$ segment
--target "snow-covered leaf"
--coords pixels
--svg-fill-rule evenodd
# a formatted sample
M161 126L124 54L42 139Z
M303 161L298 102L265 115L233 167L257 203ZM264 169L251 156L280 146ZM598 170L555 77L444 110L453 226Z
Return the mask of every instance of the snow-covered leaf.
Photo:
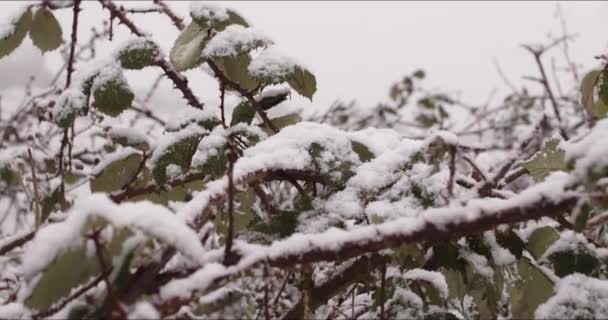
M237 84L241 88L247 91L250 91L257 87L258 84L256 80L251 77L248 72L248 66L251 60L251 59L248 53L244 53L233 56L225 56L214 58L213 61L217 66L225 77L232 82Z
M118 52L118 56L122 67L126 69L140 69L152 65L159 56L160 52L158 45L148 38L138 38L125 44Z
M134 97L134 95L125 78L120 67L116 64L112 64L105 67L95 79L92 85L92 90L95 101L94 106L101 112L107 115L115 117L130 107Z
M128 128L112 127L108 132L108 136L114 143L119 144L123 146L132 147L144 151L150 150L150 144L147 137L144 134L133 128Z
M32 14L31 10L28 5L28 7L24 9L20 16L13 19L9 22L11 24L7 27L10 28L9 32L0 34L0 58L1 58L9 54L19 46L22 42L30 28L32 20Z
M150 160L152 168L152 175L157 184L163 185L167 180L167 177L176 172L172 172L168 175L168 170L174 166L178 166L179 171L177 174L186 172L190 167L192 159L197 149L197 147L204 134L203 130L192 125L177 132L168 134L159 144L153 153Z
M194 21L206 30L211 28L217 31L220 31L231 25L235 24L247 27L249 26L246 20L233 10L225 8L206 2L198 1L196 2L192 1L190 9L190 14Z
M57 49L62 43L62 30L59 23L51 11L44 7L37 10L33 18L30 30L30 36L34 45L40 49L43 53Z

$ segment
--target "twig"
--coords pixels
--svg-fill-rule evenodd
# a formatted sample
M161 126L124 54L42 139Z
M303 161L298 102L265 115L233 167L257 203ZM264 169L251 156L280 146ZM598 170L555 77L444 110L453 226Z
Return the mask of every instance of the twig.
M28 148L28 151L29 161L32 173L32 180L34 191L34 196L35 218L35 230L37 231L40 226L41 222L41 216L40 199L37 180L36 176L36 172L35 163L32 156L31 149Z
M191 106L199 109L203 109L203 105L197 98L188 86L188 82L187 78L178 73L163 57L160 56L155 60L154 64L162 69L165 74L174 84L177 89L180 90L183 96ZM104 8L111 12L112 16L116 18L134 34L140 37L146 36L139 29L111 0L98 0Z
M182 30L186 27L184 26L183 22L183 18L178 17L162 0L153 0L154 3L159 6L161 11L170 18L173 23L176 27L177 29Z
M106 284L109 297L112 304L114 308L119 314L121 319L126 319L127 315L120 305L120 303L113 289L112 284L109 279L108 276L112 268L107 266L106 262L103 255L103 247L100 242L99 235L102 228L94 232L90 238L94 241L96 253L103 277L103 279Z
M229 162L228 165L228 191L228 228L226 237L226 241L224 259L224 265L231 265L233 261L232 260L232 252L231 254L234 231L234 196L235 190L233 176L233 171L235 159L235 155L230 151L227 151L227 157Z
M80 6L81 0L74 0L73 11L72 31L71 36L71 41L69 57L67 67L67 71L66 88L70 87L72 76L73 71L74 73L74 67L75 49L77 41L77 37L78 23L79 12L81 11Z

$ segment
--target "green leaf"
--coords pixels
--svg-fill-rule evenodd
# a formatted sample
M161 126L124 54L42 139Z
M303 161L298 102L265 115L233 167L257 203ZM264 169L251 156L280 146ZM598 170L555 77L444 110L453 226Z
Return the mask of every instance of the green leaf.
M121 72L116 72L107 77L98 76L95 80L93 86L93 95L95 99L95 107L101 112L110 116L115 117L130 107L134 97L134 95L132 91Z
M519 276L515 281L505 282L508 286L509 300L512 310L512 315L514 319L532 319L535 311L538 306L543 303L551 297L553 293L553 283L536 267L526 258L522 258L517 265L517 269Z
M605 103L604 100L597 100L593 106L592 110L594 115L600 119L605 118L608 113L608 104Z
M289 115L281 116L276 118L270 119L270 122L279 130L288 126L291 125L295 124L303 120L301 118L298 114L287 114ZM264 127L261 128L269 135L275 134L274 133L271 129L264 126Z
M127 156L111 162L106 166L90 181L91 192L110 192L122 189L126 184L130 182L140 166L143 158L139 153L133 152Z
M581 93L581 102L584 107L592 114L599 117L595 110L594 111L595 101L594 93L595 91L595 85L597 84L601 71L597 70L593 70L585 75L582 80L580 89Z
M539 259L550 246L556 241L560 238L559 233L554 228L549 226L545 226L534 230L528 239L526 247L535 259Z
M5 165L0 167L0 180L4 181L7 185L12 186L19 184L20 178L20 176L18 172L7 165Z
M200 134L183 138L167 148L158 158L155 162L152 169L152 175L157 184L162 185L167 181L167 174L166 169L171 163L181 167L182 172L186 172L190 167L192 159L197 149L198 144L202 138Z
M57 49L62 43L62 30L59 23L51 11L44 7L37 10L34 16L30 30L30 36L34 45L40 49L43 53Z
M258 82L248 73L248 67L251 61L249 54L245 52L234 56L225 56L213 58L213 61L227 79L237 84L241 88L247 91L250 91L254 89L258 86Z
M598 276L592 273L600 267L600 261L587 249L584 246L580 245L574 250L560 251L554 252L546 258L552 263L555 274L561 278L573 273L581 273L590 276Z
M567 164L565 160L565 152L557 147L561 140L556 139L552 139L547 141L543 149L537 153L529 160L520 165L529 171L529 172L536 180L541 181L550 173L554 171L563 170L567 170Z
M201 27L196 22L191 22L180 34L176 40L170 52L170 60L174 68L178 71L183 71L197 67L203 63L203 59L201 55L207 39L207 30Z
M29 31L32 20L32 13L30 8L27 8L19 19L14 24L14 28L13 32L8 35L4 38L0 38L0 58L10 54L13 51L21 44L27 33Z
M255 111L253 107L249 103L244 101L237 105L233 111L232 114L231 126L241 123L251 124L252 121L255 115Z
M301 95L308 98L312 101L312 97L316 91L316 80L313 74L299 66L295 66L294 69L293 74L289 76L288 80L288 84L296 91Z
M155 42L144 38L133 43L122 49L119 53L119 59L123 68L128 69L142 69L153 64L160 54L160 50Z
M351 141L353 151L359 156L359 158L362 162L366 162L371 160L376 157L375 156L369 149L368 147L363 144L359 142L353 141Z

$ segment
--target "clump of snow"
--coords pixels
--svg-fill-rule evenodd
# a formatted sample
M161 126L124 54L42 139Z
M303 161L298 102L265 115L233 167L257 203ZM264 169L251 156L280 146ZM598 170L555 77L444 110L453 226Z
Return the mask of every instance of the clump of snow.
M81 113L86 106L86 98L80 90L72 88L69 88L62 92L62 93L57 100L52 112L54 121L58 123L63 122L69 118Z
M608 318L608 281L589 277L584 275L575 273L567 276L560 280L554 287L555 295L538 307L535 313L535 318L542 319L604 319Z
M285 81L293 72L298 63L293 58L286 56L281 53L273 46L264 50L252 60L248 68L248 71L254 78L263 79L272 83L277 83Z
M208 2L198 1L190 1L190 14L193 19L197 19L205 21L209 21L212 25L215 23L225 21L229 19L228 9Z
M108 132L108 137L113 140L115 139L124 138L126 139L126 143L130 145L134 145L144 143L148 143L149 145L149 140L146 135L145 135L138 130L133 128L127 127L111 127Z
M116 63L110 63L101 68L93 83L91 88L93 92L102 89L109 83L113 83L120 86L128 86L127 80L123 73L122 68L119 63L115 62Z
M175 116L169 119L166 123L165 128L169 131L176 131L184 128L188 126L193 123L219 122L216 110L211 108L198 109L190 106L184 106L180 107Z
M16 25L25 12L30 8L31 3L27 3L22 5L0 24L0 39L4 39L14 34Z
M208 42L203 51L202 56L205 57L221 57L234 56L244 52L248 52L257 48L267 46L273 43L269 37L255 29L251 28L247 28L240 25L231 25L216 35Z
M134 307L133 311L129 315L128 319L160 319L160 314L153 305L149 302L143 301L139 301Z
M412 269L403 274L403 279L414 280L422 280L430 283L438 290L442 297L446 298L449 296L449 292L445 277L442 273L434 271L429 271L422 269Z
M580 177L587 177L588 174L603 170L608 166L608 157L605 156L608 154L608 144L605 143L605 140L608 135L608 119L603 119L598 121L592 130L585 136L574 142L563 142L558 146L566 152L566 161L576 160L574 173Z
M151 38L146 36L140 37L131 36L128 40L124 41L121 45L116 48L114 52L114 59L118 59L120 56L126 52L134 50L146 50L155 51L162 56L160 49Z

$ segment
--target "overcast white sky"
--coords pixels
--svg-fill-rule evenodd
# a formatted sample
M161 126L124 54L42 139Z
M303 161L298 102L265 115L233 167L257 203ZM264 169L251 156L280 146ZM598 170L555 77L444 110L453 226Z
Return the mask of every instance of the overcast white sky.
M376 1L338 2L313 1L307 2L263 2L242 1L222 3L236 9L256 27L272 37L285 53L292 55L310 67L317 76L319 90L314 100L315 105L326 106L336 99L350 100L355 99L364 104L372 104L386 99L389 85L416 68L425 68L432 86L452 91L462 91L464 99L472 103L482 103L494 88L505 88L495 69L493 61L498 61L507 76L520 83L522 74L532 74L536 71L532 58L518 45L545 41L549 32L560 33L560 25L555 16L557 2L383 2ZM569 31L579 35L572 49L572 59L589 68L595 65L594 55L606 52L608 41L608 2L565 2L560 4L567 19ZM46 63L38 64L39 54L27 39L25 44L8 58L0 60L0 88L23 83L28 73L56 67L59 60L58 52L44 56ZM166 17L148 13L135 18L142 28L152 33L168 52L178 33ZM107 14L101 12L97 3L87 2L82 13L81 39L85 39L91 23L107 18ZM205 99L216 100L217 93L208 89L212 81L199 73L188 72L198 95ZM19 5L18 1L0 2L0 17L3 21ZM57 12L64 27L64 40L69 37L68 31L71 20L71 10L65 9ZM181 16L188 17L189 1L168 1ZM145 87L154 77L149 74L139 77L135 85ZM115 40L118 44L128 33L123 26L118 26ZM103 47L99 54L108 54L112 48L111 44ZM124 2L124 6L140 6L144 2ZM170 99L157 101L157 103L170 103Z

